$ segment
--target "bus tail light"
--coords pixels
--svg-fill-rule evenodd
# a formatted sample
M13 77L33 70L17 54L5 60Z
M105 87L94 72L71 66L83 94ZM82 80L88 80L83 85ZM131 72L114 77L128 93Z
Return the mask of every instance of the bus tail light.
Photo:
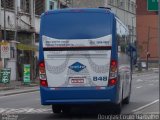
M117 65L118 65L116 60L111 60L110 69L109 79L108 86L111 86L116 85L117 81Z
M40 85L46 87L48 86L46 75L45 69L45 65L44 61L43 61L39 63L39 73Z
M111 66L110 64L111 72L116 72L117 70L117 61L115 60L111 60Z
M108 83L108 86L111 86L116 85L117 81L117 79L115 77L114 79L110 79Z
M40 85L44 87L48 87L48 84L46 80L40 80Z

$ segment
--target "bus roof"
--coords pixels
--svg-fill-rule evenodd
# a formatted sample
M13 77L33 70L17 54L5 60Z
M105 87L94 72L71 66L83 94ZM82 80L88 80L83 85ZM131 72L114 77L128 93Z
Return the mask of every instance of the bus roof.
M45 16L46 15L54 14L61 13L67 13L74 12L72 13L76 12L74 13L78 12L76 13L81 12L88 12L86 13L91 12L92 12L96 13L94 12L98 13L102 13L115 14L111 12L111 10L103 8L67 8L65 9L60 9L54 10L50 10L42 14L41 17Z

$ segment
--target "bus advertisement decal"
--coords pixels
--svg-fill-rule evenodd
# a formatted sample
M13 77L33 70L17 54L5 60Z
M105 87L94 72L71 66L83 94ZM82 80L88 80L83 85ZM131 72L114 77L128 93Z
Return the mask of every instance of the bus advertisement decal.
M90 47L94 46L101 47L108 46L112 46L112 35L103 36L103 37L92 39L65 39L67 40L53 38L45 36L44 34L42 37L43 41L42 39L43 43L43 48L59 47L81 47L85 46L85 47L89 46Z

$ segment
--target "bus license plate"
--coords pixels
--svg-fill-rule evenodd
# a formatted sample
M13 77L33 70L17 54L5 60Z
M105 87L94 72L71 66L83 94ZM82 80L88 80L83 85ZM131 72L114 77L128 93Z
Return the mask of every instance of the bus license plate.
M86 83L86 79L84 78L79 78L81 77L77 78L70 78L69 81L70 84L85 84Z

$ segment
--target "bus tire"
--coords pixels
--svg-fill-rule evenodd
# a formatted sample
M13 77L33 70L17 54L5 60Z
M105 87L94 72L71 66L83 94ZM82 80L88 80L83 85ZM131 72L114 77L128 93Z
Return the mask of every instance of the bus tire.
M115 105L114 114L120 115L119 114L121 113L122 109L122 104L120 103Z
M60 106L52 105L52 109L53 113L57 113L55 114L61 113L62 108Z
M129 104L130 100L130 95L124 99L123 102L125 104Z
M71 107L67 106L63 106L65 107L62 107L62 112L65 114L69 114L71 111Z

